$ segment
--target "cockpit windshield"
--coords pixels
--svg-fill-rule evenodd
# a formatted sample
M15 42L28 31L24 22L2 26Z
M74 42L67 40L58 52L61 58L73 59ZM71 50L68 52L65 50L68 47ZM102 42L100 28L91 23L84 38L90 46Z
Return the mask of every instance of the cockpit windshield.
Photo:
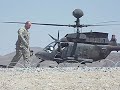
M54 42L51 42L51 43L47 45L44 49L45 51L50 53L55 50L57 49L58 50L58 44ZM60 48L59 49L64 49L64 48L69 46L69 44L65 42L64 43L60 43Z
M53 42L49 44L43 49L46 51L50 53L54 50L56 49L56 45L55 42Z

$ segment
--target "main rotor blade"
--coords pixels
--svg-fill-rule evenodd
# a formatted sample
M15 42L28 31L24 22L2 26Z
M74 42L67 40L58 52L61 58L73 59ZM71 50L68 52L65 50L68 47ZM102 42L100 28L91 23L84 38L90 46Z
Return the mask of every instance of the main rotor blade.
M68 26L69 27L71 25L67 25L57 24L47 24L37 23L33 23L31 24L40 25L44 25L55 26Z
M64 26L73 27L73 25L68 25L56 24L50 24L38 23L32 23L30 24L39 25L43 25L56 26ZM25 24L25 22L2 22L5 23L16 23L21 24Z
M63 26L74 27L74 28L78 27L82 28L83 27L96 26L105 26L116 25L120 25L120 24L96 24L86 25L88 24L84 25L85 24L81 25L68 25L56 24L49 24L37 23L33 23L31 24L39 25L43 25L56 26ZM12 23L25 24L25 22L2 22L5 23ZM113 21L112 21L110 22L115 22Z
M102 25L98 24L93 24L95 25L81 25L77 27L83 27L96 26L109 26L120 25L120 24L100 24Z
M25 22L2 22L5 23L16 23L21 24L25 24Z
M113 23L120 22L120 21L102 21L104 22L94 23L97 24L108 23Z

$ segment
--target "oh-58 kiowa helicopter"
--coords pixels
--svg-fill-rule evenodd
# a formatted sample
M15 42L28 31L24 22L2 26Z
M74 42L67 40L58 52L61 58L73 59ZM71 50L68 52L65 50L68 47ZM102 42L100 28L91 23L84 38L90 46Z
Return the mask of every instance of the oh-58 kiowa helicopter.
M33 23L31 24L40 25L58 26L63 26L72 27L77 29L77 32L75 33L68 34L64 37L61 39L59 39L59 32L58 30L58 35L57 39L50 35L49 35L54 41L52 42L48 45L41 51L40 51L35 54L35 56L42 60L37 64L37 67L39 67L41 62L45 61L46 60L56 61L59 65L59 63L68 62L72 63L77 62L82 64L96 62L94 61L99 61L106 58L111 52L112 51L119 51L120 49L120 43L119 45L116 41L115 35L112 35L112 37L110 41L108 38L108 33L96 32L91 32L93 31L87 32L80 32L80 28L92 26L101 26L116 25L120 25L120 24L108 24L100 25L96 24L92 25L88 25L80 24L80 18L84 15L82 10L78 9L75 9L73 12L73 16L76 18L75 25L71 25L53 24L47 24L37 23ZM5 22L8 23L17 23L24 24L23 22Z

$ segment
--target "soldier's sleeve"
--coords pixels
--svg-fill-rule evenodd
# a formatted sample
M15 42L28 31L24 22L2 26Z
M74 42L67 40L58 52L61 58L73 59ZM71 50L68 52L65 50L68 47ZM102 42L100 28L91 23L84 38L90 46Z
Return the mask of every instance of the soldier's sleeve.
M22 28L18 30L18 35L20 38L20 39L25 46L28 47L29 47L29 45L25 39L22 33L24 32L24 28L23 30Z

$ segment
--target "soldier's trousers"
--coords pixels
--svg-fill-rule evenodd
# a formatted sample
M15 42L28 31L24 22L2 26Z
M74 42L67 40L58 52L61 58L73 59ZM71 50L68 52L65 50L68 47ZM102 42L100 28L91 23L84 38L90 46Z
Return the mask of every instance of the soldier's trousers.
M13 58L8 67L9 68L11 68L15 66L22 56L23 56L24 62L24 66L21 67L30 67L30 50L26 48L25 49L16 47L16 54Z

